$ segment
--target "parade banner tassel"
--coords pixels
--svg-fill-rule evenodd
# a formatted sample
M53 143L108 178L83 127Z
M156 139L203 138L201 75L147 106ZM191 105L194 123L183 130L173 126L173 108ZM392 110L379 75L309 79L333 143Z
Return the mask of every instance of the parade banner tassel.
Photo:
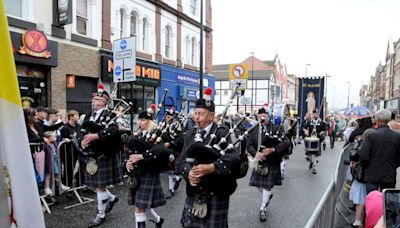
M7 19L5 12L4 1L0 1L0 70L0 162L1 160L0 168L3 169L0 176L0 188L6 188L9 203L8 208L1 208L0 211L8 211L8 219L9 227L29 228L31 227L40 228L45 227L43 214L41 208L38 189L36 184L33 165L23 113L16 71ZM4 214L0 214L0 225L4 217ZM6 187L5 183L10 185ZM1 207L5 204L0 204Z

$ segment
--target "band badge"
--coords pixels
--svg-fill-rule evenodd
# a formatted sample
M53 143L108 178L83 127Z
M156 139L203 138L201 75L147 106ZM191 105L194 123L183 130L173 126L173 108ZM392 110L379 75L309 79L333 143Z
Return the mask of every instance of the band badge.
M18 52L21 54L25 54L36 57L45 58L50 58L52 55L50 51L46 50L47 49L48 41L45 35L45 34L40 31L34 29L30 29L23 34L22 38L22 42L23 46L19 48Z
M98 169L98 165L96 160L92 158L88 158L88 160L86 166L86 170L88 174L93 176L94 175L97 173Z

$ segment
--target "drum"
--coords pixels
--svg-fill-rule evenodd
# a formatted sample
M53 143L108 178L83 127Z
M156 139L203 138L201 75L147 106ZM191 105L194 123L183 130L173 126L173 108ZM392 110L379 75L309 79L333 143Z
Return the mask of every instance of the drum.
M287 130L286 128L289 122L288 123L288 118L285 118L285 116L288 117L290 116L290 112L289 107L287 104L283 103L278 103L280 104L274 104L273 109L273 117L270 119L272 120L274 125L278 125L282 124L282 121L286 121L283 124L284 128L285 126L285 131Z
M305 147L306 152L317 153L319 153L320 149L320 141L318 137L307 137L304 139Z

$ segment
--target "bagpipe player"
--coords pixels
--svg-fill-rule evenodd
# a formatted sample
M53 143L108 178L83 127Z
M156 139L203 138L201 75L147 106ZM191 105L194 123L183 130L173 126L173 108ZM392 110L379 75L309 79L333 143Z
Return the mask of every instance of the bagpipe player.
M104 90L104 86L100 84L97 91L93 92L91 104L92 108L92 112L87 114L84 119L78 135L78 140L82 150L87 152L88 156L85 172L85 184L97 193L97 216L89 223L89 227L100 226L105 220L105 214L111 211L115 203L118 202L118 198L109 192L106 186L122 182L122 172L118 155L121 143L121 139L117 125L113 123L105 123L111 119L113 113L106 108L107 103L110 98L109 94Z
M231 141L229 137L223 139L230 130L223 124L214 123L215 105L211 99L212 91L211 87L205 90L204 98L196 99L193 119L197 126L189 130L185 133L184 140L184 144L178 167L178 170L186 181L186 198L181 220L182 227L194 227L207 228L216 227L221 228L228 227L228 216L230 195L234 192L237 186L235 174L240 165L236 162L239 160L239 155L236 149L227 150L225 154L220 156L212 146L223 140L219 147L222 149L226 148Z
M273 195L272 190L275 185L281 185L282 182L280 166L283 156L286 155L291 145L289 140L283 131L283 128L279 125L273 125L270 121L270 117L267 110L264 108L259 108L257 118L260 123L256 128L249 136L247 142L247 152L257 159L254 160L256 163L251 175L249 185L262 189L262 193L261 204L259 214L261 223L266 221L266 209Z

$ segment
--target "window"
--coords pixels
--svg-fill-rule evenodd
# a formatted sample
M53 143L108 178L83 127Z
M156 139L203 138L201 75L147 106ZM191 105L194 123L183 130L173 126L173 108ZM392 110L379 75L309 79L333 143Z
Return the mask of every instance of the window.
M190 44L191 42L189 37L187 35L186 40L186 63L189 64L190 64L190 55L191 57L190 52L191 44Z
M196 41L194 37L192 38L191 47L191 65L194 66L195 64L195 59L196 45Z
M170 58L171 58L171 28L170 26L166 26L165 31L165 57Z
M87 0L77 0L76 3L76 29L78 33L84 35L88 35L88 5Z
M125 13L124 9L120 9L120 38L123 38L124 34L124 26L125 28L124 24L125 25L124 21Z
M196 15L196 10L197 6L196 8L197 4L197 0L190 0L190 10L191 14Z
M143 46L142 47L143 51L146 51L147 49L147 41L148 37L146 36L148 36L147 32L148 22L146 18L144 18L143 21L143 31L142 35L143 33L142 40L143 41L142 44Z
M256 88L268 88L268 80L255 80L256 86Z
M130 36L132 36L136 35L136 16L134 12L131 12L130 27Z
M5 3L6 13L13 16L20 17L22 18L22 1L24 0L5 0Z

